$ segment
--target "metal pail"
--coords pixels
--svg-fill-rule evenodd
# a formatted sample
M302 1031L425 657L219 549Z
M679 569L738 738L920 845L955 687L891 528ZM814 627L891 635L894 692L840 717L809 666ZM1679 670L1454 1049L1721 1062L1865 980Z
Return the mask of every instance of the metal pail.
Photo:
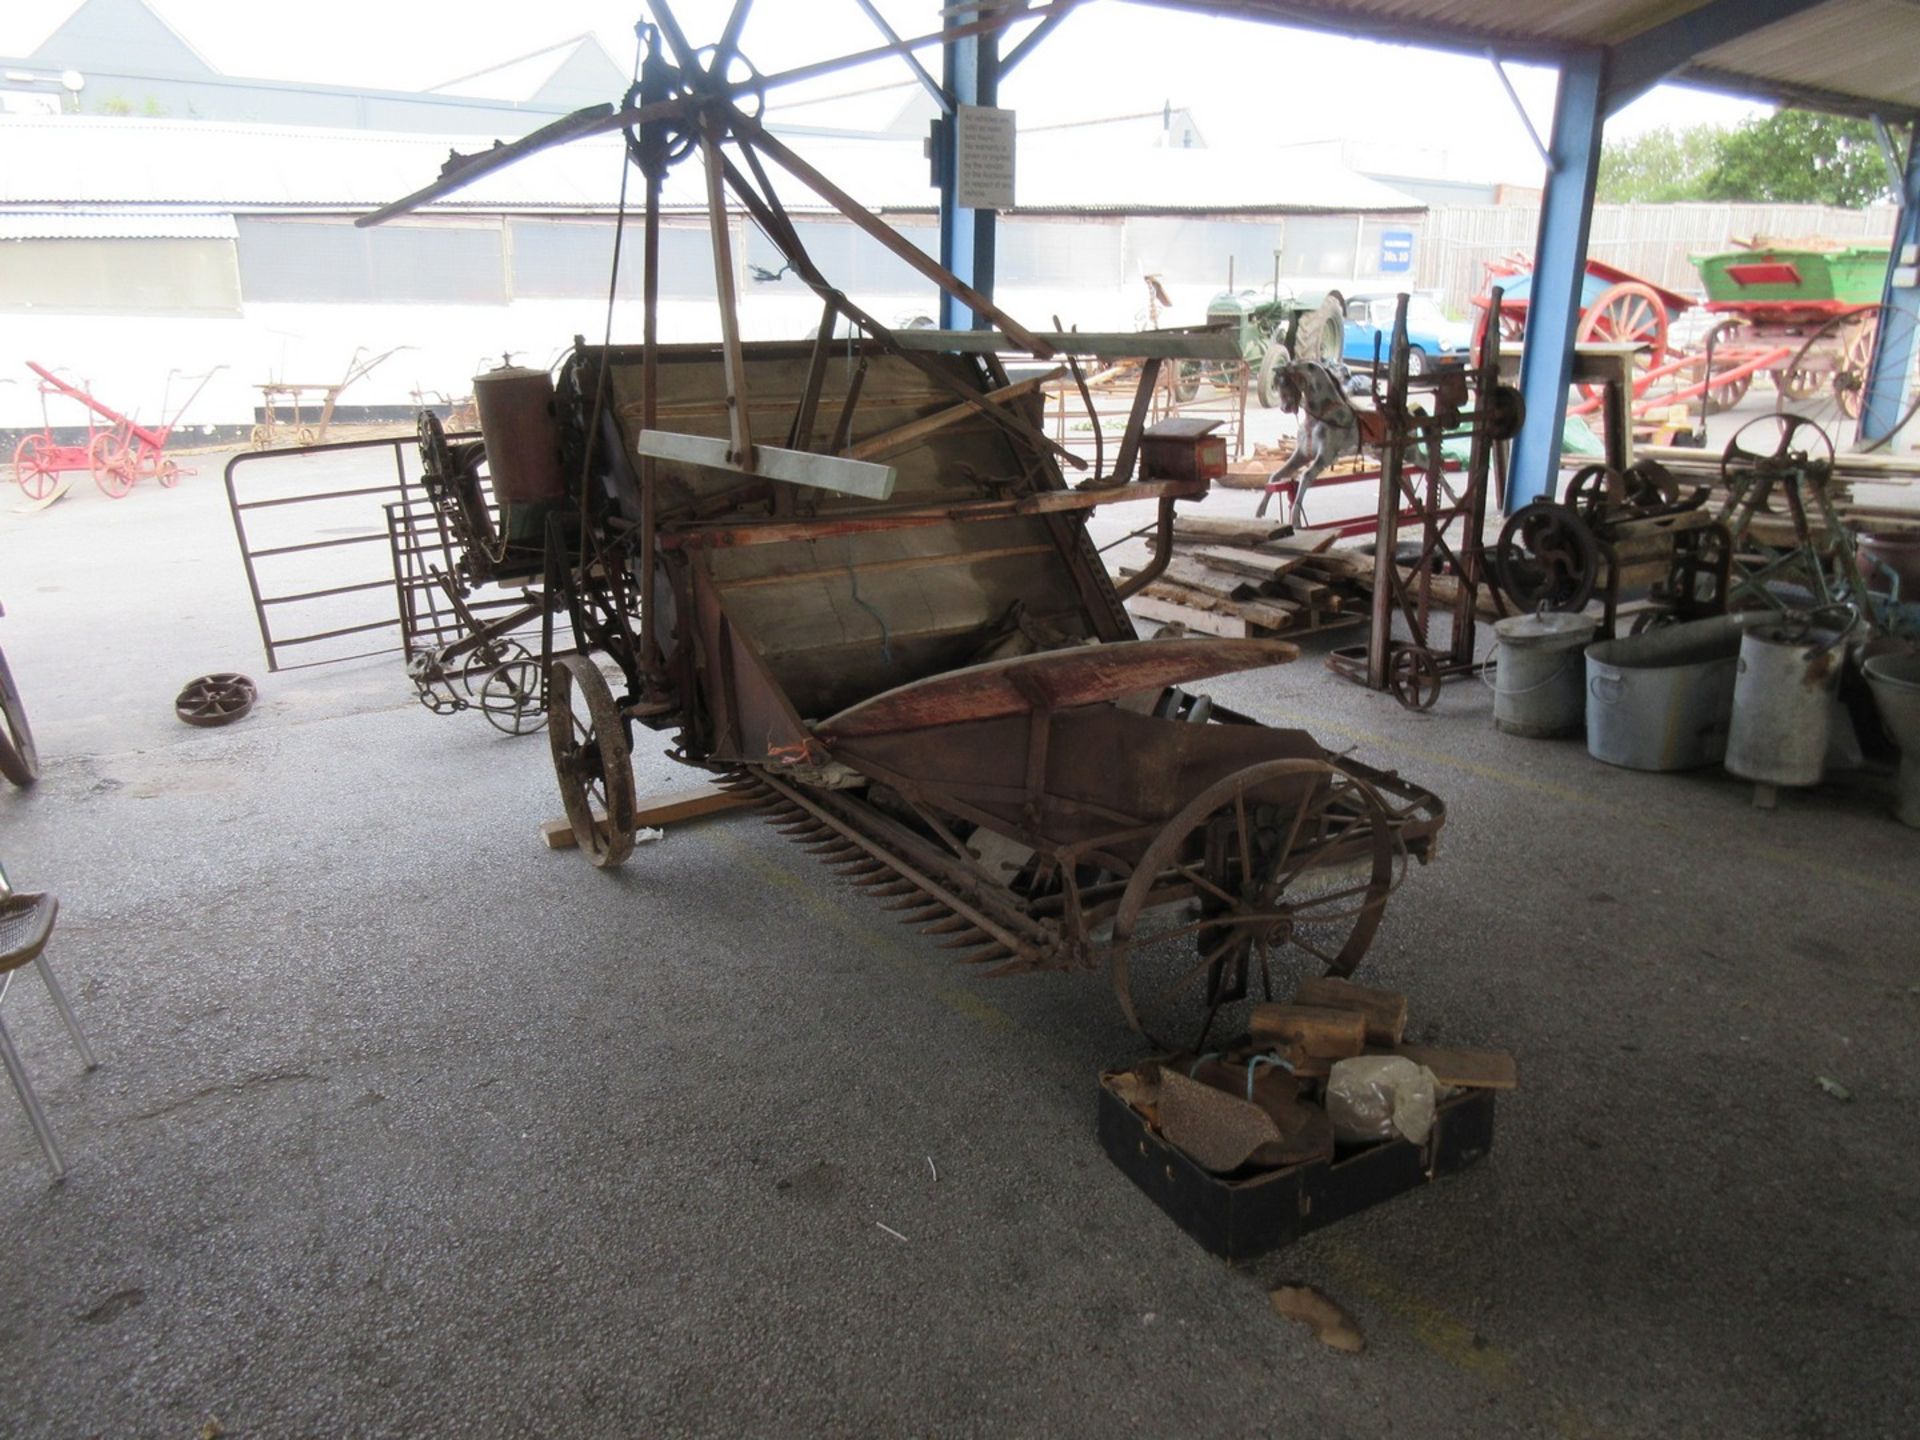
M1579 614L1543 613L1510 617L1493 626L1498 642L1495 670L1493 724L1504 733L1539 738L1578 734L1584 720L1584 679L1580 652L1597 630L1596 620Z
M1586 713L1588 750L1594 758L1620 767L1650 771L1684 770L1720 762L1725 752L1742 630L1732 617L1716 617L1652 630L1644 634L1597 643L1586 649Z
M1819 783L1824 772L1834 694L1846 659L1844 643L1848 629L1788 621L1754 625L1746 631L1740 648L1732 718L1725 758L1727 771L1742 778L1775 786L1810 786Z

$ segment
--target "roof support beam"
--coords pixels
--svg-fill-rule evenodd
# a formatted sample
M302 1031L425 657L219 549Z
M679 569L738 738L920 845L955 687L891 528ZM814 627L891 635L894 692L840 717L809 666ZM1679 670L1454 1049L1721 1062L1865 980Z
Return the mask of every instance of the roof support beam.
M1859 433L1863 443L1887 437L1903 417L1914 374L1916 333L1920 333L1920 125L1910 137L1900 191L1901 202L1883 295L1884 310L1874 355L1868 373Z
M1586 52L1569 57L1561 66L1550 141L1551 163L1543 194L1529 299L1521 378L1526 417L1515 443L1505 497L1508 513L1535 499L1554 496L1558 491L1561 436L1565 418L1604 122L1606 58L1602 52Z
M1720 45L1768 27L1821 3L1825 0L1708 0L1692 9L1611 47L1605 113L1613 114L1670 75L1680 71L1699 56Z
M965 105L996 106L1000 69L998 31L965 36L943 46L943 84L949 113L934 123L935 180L939 190L940 264L990 300L995 279L996 212L964 208L957 204L957 108ZM992 320L969 309L944 291L940 296L939 329L992 328Z
M1069 11L1063 9L1048 15L1000 59L1000 72L1002 76L1010 72L1036 48L1066 17Z

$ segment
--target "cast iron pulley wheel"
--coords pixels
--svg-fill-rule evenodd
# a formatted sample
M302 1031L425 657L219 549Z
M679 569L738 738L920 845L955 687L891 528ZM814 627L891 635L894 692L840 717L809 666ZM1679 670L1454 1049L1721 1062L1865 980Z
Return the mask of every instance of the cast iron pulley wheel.
M1350 975L1370 945L1395 880L1400 845L1385 807L1371 786L1324 760L1293 759L1264 762L1229 775L1201 792L1165 825L1143 854L1122 894L1112 924L1111 981L1130 1026L1164 1045L1201 1044L1223 1008L1275 996L1273 962L1306 961L1309 972Z
M1569 483L1565 501L1590 528L1601 524L1609 511L1623 508L1627 498L1627 486L1624 476L1605 463L1594 463L1580 468Z
M629 742L606 680L591 659L580 654L556 658L548 672L547 716L550 747L563 805L580 851L599 869L619 866L633 850L635 804Z
M1500 384L1494 388L1489 401L1489 437L1495 441L1509 441L1516 437L1524 421L1525 409L1522 394L1515 386Z
M1409 644L1395 648L1389 664L1388 676L1390 691L1404 708L1421 711L1430 709L1438 699L1443 682L1438 663L1431 651L1423 646Z
M530 652L517 640L498 638L480 644L468 654L460 670L460 682L469 699L478 700L481 691L494 672L504 665L525 663L531 659Z
M1636 511L1648 512L1675 504L1679 498L1679 485L1675 477L1655 460L1643 459L1629 466L1622 474L1627 504Z
M52 493L58 482L59 471L54 462L53 447L44 434L29 434L18 443L13 456L14 477L29 500L42 500Z
M1281 381L1280 370L1292 361L1292 354L1283 340L1275 339L1269 343L1258 365L1257 378L1257 397L1261 406L1271 408L1279 403Z
M1519 610L1528 612L1536 610L1577 611L1591 598L1597 581L1598 549L1592 532L1571 507L1540 499L1515 512L1503 527L1495 553L1495 570L1504 591Z
M37 753L25 710L4 655L0 653L0 774L20 789L30 787L39 776Z
M206 728L222 726L240 719L250 711L257 698L257 686L248 676L232 672L220 672L194 679L178 693L175 703L177 717L186 724Z

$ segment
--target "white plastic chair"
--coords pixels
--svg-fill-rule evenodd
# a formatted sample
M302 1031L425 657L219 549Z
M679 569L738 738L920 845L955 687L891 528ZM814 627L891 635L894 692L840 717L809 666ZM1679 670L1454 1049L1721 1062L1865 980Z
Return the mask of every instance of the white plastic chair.
M50 894L15 893L0 870L0 1006L5 999L16 972L31 964L36 968L78 1050L86 1070L94 1069L98 1062L43 952L57 920L58 900ZM54 1180L63 1180L66 1170L64 1159L0 1014L0 1057L46 1156Z

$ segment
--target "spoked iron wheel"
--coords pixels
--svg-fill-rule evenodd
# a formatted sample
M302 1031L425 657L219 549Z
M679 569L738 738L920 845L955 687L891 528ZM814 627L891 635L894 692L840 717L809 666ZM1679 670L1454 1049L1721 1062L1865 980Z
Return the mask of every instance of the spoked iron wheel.
M1869 305L1830 318L1808 337L1786 368L1788 383L1783 385L1779 408L1822 424L1841 446L1850 446L1856 437L1854 430L1863 409L1867 376L1873 354L1883 306Z
M1142 857L1120 900L1112 926L1111 979L1128 1024L1163 1045L1202 1044L1217 1025L1222 1036L1237 1032L1247 1004L1292 992L1273 971L1297 967L1304 973L1350 974L1370 945L1395 880L1398 843L1382 801L1372 787L1327 762L1301 759L1265 762L1229 776L1205 790L1169 821ZM1184 890L1185 904L1169 903Z
M548 731L551 751L563 805L580 851L598 868L615 868L627 858L634 846L635 803L629 742L606 681L591 658L570 654L554 661L548 673Z
M25 710L4 655L0 653L0 774L16 786L24 789L34 784L39 774L37 753Z
M138 464L130 449L113 432L104 432L94 438L88 452L90 467L98 488L111 499L124 498L131 493L138 477Z
M36 501L46 499L58 485L59 473L53 446L44 435L34 434L23 438L16 447L13 458L15 480L28 499Z

